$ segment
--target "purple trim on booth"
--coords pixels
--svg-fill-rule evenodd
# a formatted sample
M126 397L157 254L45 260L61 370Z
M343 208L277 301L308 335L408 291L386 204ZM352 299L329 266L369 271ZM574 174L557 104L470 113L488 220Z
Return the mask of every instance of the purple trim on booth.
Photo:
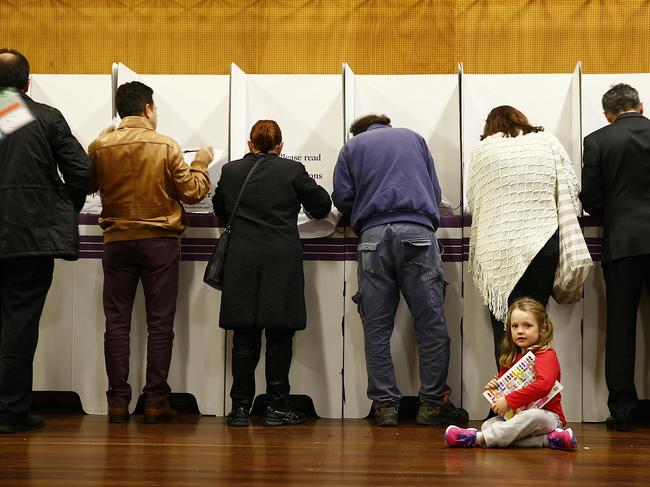
M603 223L603 221L602 217L582 216L578 218L582 227L602 227Z
M99 215L95 214L89 214L81 213L78 217L78 224L81 225L98 225Z
M221 228L225 227L225 222L213 214L186 213L190 222L190 227L203 228L211 228L216 227ZM440 228L462 228L464 223L464 216L441 216ZM83 213L79 215L79 225L98 225L99 219L99 214L87 214ZM346 226L346 222L343 218L338 226L342 227Z
M463 228L464 221L464 217L460 215L451 215L447 216L441 216L440 221L440 228Z
M585 241L593 260L596 261L602 261L602 251L603 241L602 237L585 237Z
M302 240L304 247L304 261L356 261L357 255L358 237L349 238L327 237L328 238L306 239ZM218 238L196 237L182 237L181 242L181 261L207 261ZM443 262L462 262L468 260L469 248L469 237L461 238L439 238L444 248ZM103 252L102 236L82 236L80 238L80 258L87 259L101 259ZM193 228L210 228L223 227L223 223L213 214L195 214L191 213L187 215ZM467 228L471 226L471 214L461 216L441 216L440 228ZM594 261L600 261L602 256L602 237L586 237L585 240ZM599 227L603 224L601 218L586 216L578 218L582 227ZM79 225L98 225L98 214L79 214Z
M345 239L341 238L327 237L329 238L306 239L302 240L304 260L309 261L356 261L357 255L358 238ZM181 242L181 261L207 261L218 238L206 238L182 237ZM80 259L101 259L103 252L102 236L91 236L81 235L80 240ZM462 239L439 239L444 247L443 262L462 262Z

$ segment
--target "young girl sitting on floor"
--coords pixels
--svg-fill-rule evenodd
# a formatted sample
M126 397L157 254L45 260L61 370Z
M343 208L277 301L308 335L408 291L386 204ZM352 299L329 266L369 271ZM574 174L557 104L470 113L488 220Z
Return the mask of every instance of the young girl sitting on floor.
M532 408L518 412L511 418L507 420L503 418L510 409L515 411L547 395L554 385L556 381L560 382L560 366L556 353L551 347L553 328L543 305L536 301L528 298L517 299L510 307L507 316L507 327L509 331L503 339L499 374L486 385L485 389L497 390L497 380L529 350L535 354L535 378L532 383L512 393L498 397L491 408L498 416L489 419L482 424L480 432L474 428L464 429L453 425L448 427L444 436L445 443L451 447L504 447L508 446L525 447L546 447L568 450L577 449L577 442L571 429L561 429L566 423L562 408L560 394L556 395L540 409Z

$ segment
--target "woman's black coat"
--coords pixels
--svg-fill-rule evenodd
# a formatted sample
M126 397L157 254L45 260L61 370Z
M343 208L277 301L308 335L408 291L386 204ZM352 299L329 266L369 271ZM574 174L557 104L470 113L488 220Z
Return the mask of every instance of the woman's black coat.
M303 329L307 326L304 295L303 250L298 234L297 218L301 205L316 219L327 215L332 207L328 193L311 178L301 163L272 155L248 153L243 159L225 164L212 201L215 213L225 223L229 218L245 178L257 159L262 159L246 186L232 226L232 234L227 254L219 323L222 328L230 329L241 327Z

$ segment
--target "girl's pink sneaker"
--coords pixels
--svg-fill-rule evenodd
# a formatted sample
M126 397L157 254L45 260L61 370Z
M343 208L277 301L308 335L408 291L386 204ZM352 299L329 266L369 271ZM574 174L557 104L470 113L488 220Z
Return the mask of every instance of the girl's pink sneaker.
M479 431L474 428L461 428L457 426L451 425L445 430L444 440L447 446L452 447L474 447L476 443L476 435Z
M571 428L565 429L558 428L547 435L548 440L549 448L565 450L575 450L577 447L577 441L573 432Z

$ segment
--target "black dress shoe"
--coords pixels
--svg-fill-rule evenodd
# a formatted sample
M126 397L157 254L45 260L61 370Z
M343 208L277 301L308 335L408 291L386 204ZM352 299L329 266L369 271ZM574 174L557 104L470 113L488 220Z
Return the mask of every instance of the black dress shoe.
M237 427L245 427L249 426L249 407L239 405L239 406L234 405L231 412L227 415L226 420L226 424L230 426Z
M627 419L618 418L612 417L614 416L609 416L606 421L607 427L614 430L619 431L633 431L633 425L631 421Z
M14 424L6 425L0 425L0 433L12 433L40 428L44 426L44 418L40 416L28 414L26 418L22 422Z

